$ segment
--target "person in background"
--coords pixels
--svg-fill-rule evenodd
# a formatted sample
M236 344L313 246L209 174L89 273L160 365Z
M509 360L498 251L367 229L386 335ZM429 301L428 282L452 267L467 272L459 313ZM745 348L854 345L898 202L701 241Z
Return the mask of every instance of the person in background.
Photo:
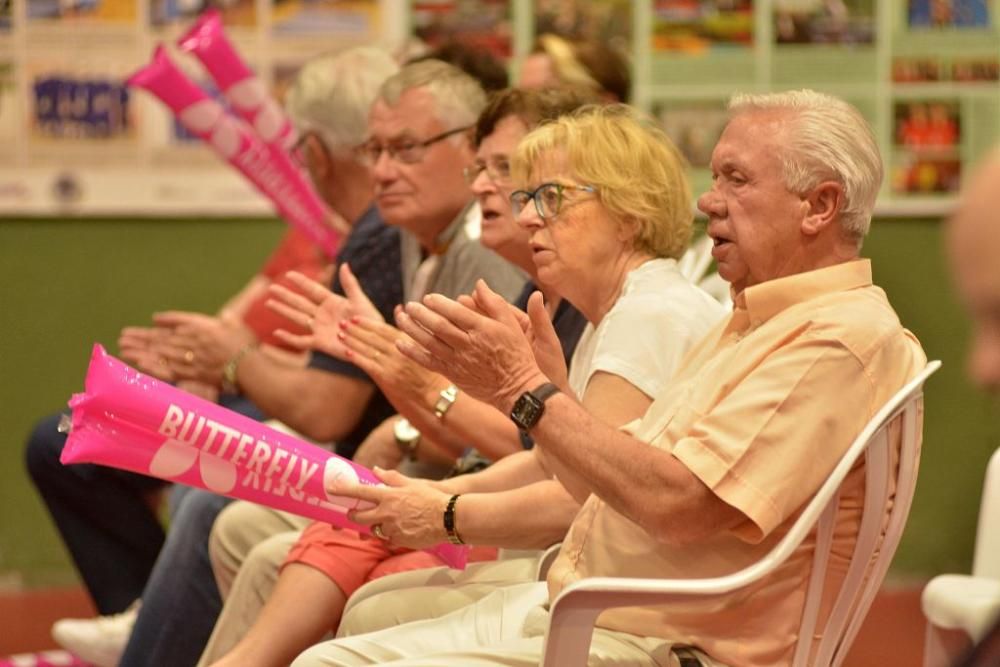
M388 280L397 286L401 273L402 293L415 298L430 289L453 295L466 292L482 278L513 300L525 283L524 273L478 243L480 214L462 174L473 158L468 131L486 100L479 83L457 68L437 60L407 65L394 74L364 88L364 104L355 96L351 115L352 141L343 147L343 158L349 162L348 170L332 181L334 185L363 178L363 191L372 213L399 234L391 248L357 238L355 259L341 255L336 280L344 284L346 308L355 308L354 297L372 296L380 318L388 318L392 307L369 292ZM182 517L174 520L165 549L143 594L143 606L120 661L120 667L167 664L178 667L196 663L222 605L207 552L212 523L228 501L201 490L191 490ZM247 383L281 400L287 411L271 413L293 428L292 419L304 419L303 409L316 410L312 418L351 417L360 438L338 453L351 456L362 438L393 412L386 401L374 421L371 407L358 414L350 413L352 394L327 394L322 386L281 384L260 356L251 351L240 359L235 372L238 384L249 394ZM268 509L254 523L260 534L268 535L303 527L303 519ZM370 393L385 401L368 376L354 365L316 351L311 356L352 370ZM330 99L342 100L335 87L325 104L317 99L314 109L332 124L347 121ZM187 378L206 380L217 370L193 364L181 370ZM369 74L368 68L356 65L342 72L344 82Z
M994 394L1000 392L1000 264L996 261L1000 253L1000 235L996 232L1000 224L1000 191L997 186L1000 181L1000 146L975 170L962 194L958 208L947 225L947 248L956 289L972 320L972 340L967 361L967 373L978 386ZM991 667L1000 663L1000 621L958 664L962 667Z
M311 62L302 69L287 99L287 110L300 136L296 151L306 165L317 190L336 214L354 224L338 250L338 261L353 261L359 268L358 278L382 312L389 314L403 297L399 231L385 224L373 203L373 183L369 170L360 164L356 147L365 138L367 113L381 83L399 69L388 55L374 48L357 48ZM193 313L167 312L155 317L166 345L161 349L174 379L219 389L225 382L268 414L318 442L337 441L342 454L350 456L370 429L391 414L391 406L357 367L317 352L305 363L252 344L234 327ZM133 582L144 601L141 612L137 607L122 616L59 624L53 631L59 642L97 665L117 665L129 637L144 643L151 664L183 664L186 645L183 632L173 632L168 609L185 607L184 617L177 622L195 634L203 617L207 636L221 603L210 574L206 541L212 519L229 499L178 484L172 496L170 529L165 542L161 539L146 580ZM85 539L84 550L93 557L100 556L108 578L122 577L127 565L100 549L127 524L122 518L137 511L136 503L101 508L108 514L93 517L95 506L86 494L75 501L76 529ZM201 563L209 572L205 586L186 575ZM61 466L63 477L93 466ZM126 536L130 544L140 544L149 536L138 533ZM199 519L208 522L199 541ZM110 522L116 525L114 532L104 527ZM195 646L192 665L201 647ZM333 289L343 291L337 279Z
M573 86L589 90L607 102L628 102L631 90L631 77L628 63L624 56L613 48L596 41L573 41L554 34L545 34L538 37L531 52L522 62L518 79L518 86L531 89L542 89L555 86Z

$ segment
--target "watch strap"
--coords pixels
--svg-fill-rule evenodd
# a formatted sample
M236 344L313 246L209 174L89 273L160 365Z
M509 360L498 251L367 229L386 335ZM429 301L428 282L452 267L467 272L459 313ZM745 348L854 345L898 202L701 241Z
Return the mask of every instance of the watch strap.
M444 418L445 414L450 410L459 395L459 390L453 383L440 392L433 408L435 415L439 420Z
M239 364L248 353L255 349L255 344L249 343L240 348L226 363L223 369L222 380L222 388L225 393L234 394L239 393L237 377L237 372Z
M451 544L460 545L465 544L458 532L456 527L455 516L455 507L460 494L454 494L449 500L443 515L443 523L448 539Z

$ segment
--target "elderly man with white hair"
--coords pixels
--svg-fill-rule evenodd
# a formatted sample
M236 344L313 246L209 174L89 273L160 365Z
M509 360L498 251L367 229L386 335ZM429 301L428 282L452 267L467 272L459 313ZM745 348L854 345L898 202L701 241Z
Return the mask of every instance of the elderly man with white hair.
M735 310L686 356L672 384L658 396L644 417L618 431L599 423L559 386L557 369L547 367L546 323L535 317L528 333L498 297L482 284L462 303L434 295L408 305L397 321L415 342L400 344L404 352L429 368L444 369L461 389L498 407L534 438L551 471L568 487L590 493L547 576L549 581L504 588L450 615L322 644L299 657L293 666L381 664L406 665L538 665L547 621L547 604L571 581L596 576L691 578L730 574L757 560L777 542L876 410L926 364L919 343L901 324L882 290L872 284L871 265L858 255L882 177L882 164L871 130L853 106L811 90L765 95L739 95L730 103L731 118L712 156L713 186L697 203L706 215L720 274L731 283ZM815 541L808 537L786 564L749 591L679 605L614 609L600 615L590 652L590 665L786 665L792 660ZM842 487L833 548L836 554L849 553L856 538L864 467L859 465ZM460 535L463 515L461 498L453 499L452 526ZM375 499L381 490L361 489L355 495ZM844 574L833 568L827 575L834 582Z

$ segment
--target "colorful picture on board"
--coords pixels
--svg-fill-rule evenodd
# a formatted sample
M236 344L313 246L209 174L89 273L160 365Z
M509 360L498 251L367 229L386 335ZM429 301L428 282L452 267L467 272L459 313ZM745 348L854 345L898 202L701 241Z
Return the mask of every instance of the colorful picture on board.
M754 32L752 0L655 0L653 8L653 49L659 51L671 51L697 54L705 52L714 47L739 46L747 47L752 45Z
M495 57L505 60L512 54L512 31L510 13L510 3L506 0L415 0L412 5L413 31L418 38L432 49L452 42L487 51Z
M136 21L137 13L135 0L26 0L27 19L31 22L53 23L86 22L91 23L128 24Z
M773 0L775 41L780 44L873 44L875 35L875 0Z
M960 156L961 128L960 104L955 100L943 100L921 99L897 102L894 107L894 142L896 146L891 179L893 190L900 193L920 193L927 194L956 192L960 184L961 161Z
M990 24L988 0L909 0L908 9L908 23L911 28L987 28Z
M70 73L64 70L52 69L34 76L31 81L30 95L32 111L30 121L33 137L55 140L102 141L126 138L135 132L130 110L130 93L121 78L93 73Z
M632 15L632 0L537 0L533 3L534 9L535 34L552 33L576 40L597 40L609 43L622 50L629 50L631 41Z
M255 0L150 0L149 19L152 26L157 27L164 27L178 23L188 23L208 8L214 8L220 11L225 26L250 27L256 25L256 13Z
M358 40L371 40L376 39L379 25L379 0L272 0L271 20L272 30L275 34L292 35L329 35Z

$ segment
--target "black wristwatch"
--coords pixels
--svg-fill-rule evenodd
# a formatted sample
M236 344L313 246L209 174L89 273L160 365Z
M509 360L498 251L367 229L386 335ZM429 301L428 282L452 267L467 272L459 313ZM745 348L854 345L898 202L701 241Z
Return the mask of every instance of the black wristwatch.
M553 383L545 383L531 391L525 392L517 399L510 413L510 418L525 435L538 422L544 412L546 400L560 390Z

